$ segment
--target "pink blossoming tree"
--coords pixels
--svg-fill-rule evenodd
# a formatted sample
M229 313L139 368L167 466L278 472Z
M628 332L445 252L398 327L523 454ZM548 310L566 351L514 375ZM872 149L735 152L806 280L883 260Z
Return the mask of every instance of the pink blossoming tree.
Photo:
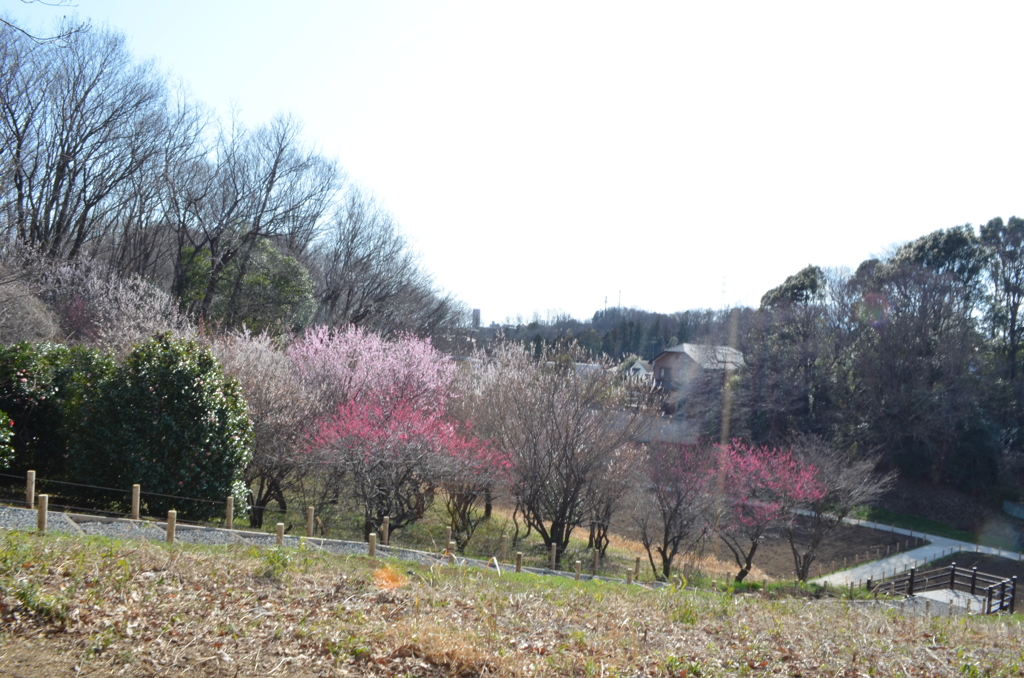
M764 447L753 447L734 440L730 444L716 446L717 464L716 493L718 508L714 515L714 528L732 554L740 569L735 578L738 583L750 573L758 546L769 533L785 529L794 519L793 509L820 501L827 491L816 478L817 470L813 465L802 463L790 451Z
M472 517L477 498L503 466L499 456L448 414L456 372L453 363L424 340L409 336L390 341L356 328L339 331L320 327L311 330L290 348L289 354L308 389L316 393L322 408L322 417L305 455L310 463L320 467L355 499L364 516L363 533L368 536L388 515L391 528L396 531L423 517L438 489L444 490L454 533L464 546L475 525Z

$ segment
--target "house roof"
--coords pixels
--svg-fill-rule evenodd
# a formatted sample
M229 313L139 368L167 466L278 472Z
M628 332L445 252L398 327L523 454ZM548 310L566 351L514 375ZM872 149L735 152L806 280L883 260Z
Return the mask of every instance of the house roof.
M649 374L654 370L649 362L642 360L638 360L627 370L632 374L640 373L645 374Z
M658 358L669 353L683 353L699 364L701 368L706 370L730 368L735 369L744 366L743 353L732 347L686 343L682 343L665 350Z

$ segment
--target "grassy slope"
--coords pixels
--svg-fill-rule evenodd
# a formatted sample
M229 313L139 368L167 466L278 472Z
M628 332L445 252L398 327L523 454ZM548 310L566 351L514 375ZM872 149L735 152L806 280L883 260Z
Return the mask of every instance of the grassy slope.
M302 550L219 549L0 532L0 615L0 675L15 666L21 676L86 674L99 675L125 670L129 675L264 675L277 668L275 675L568 675L836 675L845 670L886 675L1018 675L1024 663L1021 618L909 618L845 601L798 599L686 590L659 590L444 567L426 568L359 557L339 558Z

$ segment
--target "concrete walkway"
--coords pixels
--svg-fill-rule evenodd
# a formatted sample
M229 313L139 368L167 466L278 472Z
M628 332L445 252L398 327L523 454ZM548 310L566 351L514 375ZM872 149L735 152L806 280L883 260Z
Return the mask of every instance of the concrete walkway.
M923 565L956 551L984 553L1019 560L1023 557L1019 553L986 546L981 546L948 538L929 535L919 532L858 519L845 519L845 523L913 537L922 537L930 543L924 546L811 580L814 583L836 586L863 585L868 579L877 580Z

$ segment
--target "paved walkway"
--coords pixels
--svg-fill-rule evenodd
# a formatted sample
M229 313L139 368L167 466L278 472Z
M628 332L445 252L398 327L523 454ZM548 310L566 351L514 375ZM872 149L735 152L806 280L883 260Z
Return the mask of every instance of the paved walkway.
M910 569L938 559L955 551L976 552L999 556L1021 561L1021 554L993 547L981 546L948 538L929 535L916 531L893 527L859 519L846 519L844 523L910 536L922 537L930 543L924 546L897 554L812 580L812 583L847 586L852 582L856 585L862 585L869 579L878 580Z
M973 595L967 592L946 589L944 590L935 590L916 593L914 596L964 609L968 612L979 612L984 609L986 602L985 597L980 595Z

